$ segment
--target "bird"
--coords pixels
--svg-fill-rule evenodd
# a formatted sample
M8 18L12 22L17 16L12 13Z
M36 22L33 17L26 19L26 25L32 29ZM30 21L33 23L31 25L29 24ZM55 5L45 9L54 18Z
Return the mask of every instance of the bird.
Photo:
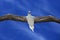
M10 20L22 22L27 22L29 26L29 28L32 29L30 30L34 32L34 23L38 23L45 22L55 22L60 24L60 19L57 18L51 15L45 16L32 16L31 11L28 11L28 15L26 16L20 16L8 13L8 14L1 16L0 17L0 22L7 20Z

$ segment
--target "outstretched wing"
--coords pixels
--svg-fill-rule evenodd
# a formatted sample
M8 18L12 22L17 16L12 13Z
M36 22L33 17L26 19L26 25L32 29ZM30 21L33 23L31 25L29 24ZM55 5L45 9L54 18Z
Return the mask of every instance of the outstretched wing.
M47 21L48 17L46 16L39 17L37 15L34 19L35 24L37 22L43 22Z
M45 16L39 17L35 17L34 20L35 24L37 22L53 22L60 23L60 19L57 18L53 16L48 15L50 16Z
M9 20L13 20L18 21L27 22L26 17L27 16L18 16L10 14L6 14L8 15L0 16L0 21Z

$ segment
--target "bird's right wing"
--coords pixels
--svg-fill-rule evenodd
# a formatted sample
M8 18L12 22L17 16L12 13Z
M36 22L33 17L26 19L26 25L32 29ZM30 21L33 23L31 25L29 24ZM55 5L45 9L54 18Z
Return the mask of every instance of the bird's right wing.
M10 14L6 14L8 15L0 16L0 21L8 20L12 20L17 21L27 22L26 17L27 16L18 16Z
M40 22L53 22L60 23L60 19L57 18L53 16L49 15L50 16L45 16L39 17L35 17L34 20L35 23Z
M34 19L35 24L36 23L41 22L51 22L52 21L52 17L50 16L43 16L39 17L41 16L36 16Z

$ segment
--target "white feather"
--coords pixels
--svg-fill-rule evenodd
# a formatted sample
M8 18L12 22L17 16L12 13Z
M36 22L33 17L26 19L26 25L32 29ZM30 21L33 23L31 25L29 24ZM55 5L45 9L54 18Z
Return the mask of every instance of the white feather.
M29 27L34 33L34 26L29 26Z
M29 28L34 32L34 17L30 14L27 15L29 16L26 16L28 24L29 24Z

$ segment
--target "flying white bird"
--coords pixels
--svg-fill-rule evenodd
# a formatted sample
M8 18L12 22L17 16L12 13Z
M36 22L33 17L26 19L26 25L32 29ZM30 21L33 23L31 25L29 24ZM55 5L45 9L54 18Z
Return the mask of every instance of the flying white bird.
M60 19L56 18L55 17L50 15L48 16L41 16L43 17L37 16L33 16L31 15L31 11L28 11L28 15L26 16L18 16L11 14L7 14L3 16L0 16L0 21L9 20L20 21L24 22L28 22L30 30L31 29L34 33L34 23L43 22L53 22L60 23Z

